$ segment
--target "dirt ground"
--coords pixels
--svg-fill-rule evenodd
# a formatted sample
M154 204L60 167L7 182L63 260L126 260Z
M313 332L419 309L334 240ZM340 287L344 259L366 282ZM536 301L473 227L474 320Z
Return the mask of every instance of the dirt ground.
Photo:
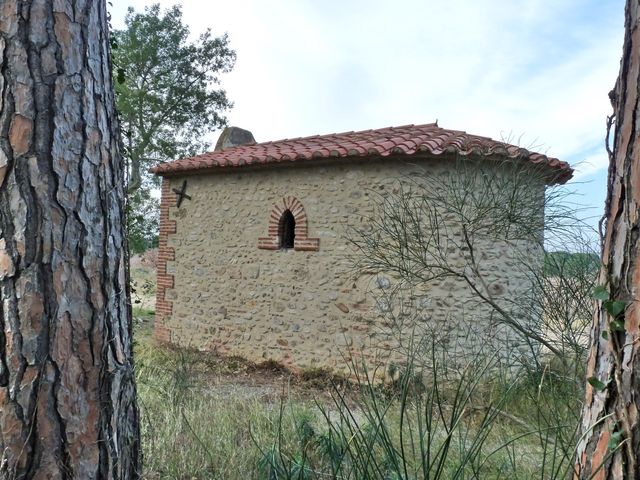
M293 397L302 401L318 401L327 406L331 406L337 398L345 394L350 400L355 392L354 386L343 378L334 376L327 371L319 369L294 373L274 362L266 362L262 364L253 364L239 357L222 357L214 353L180 349L157 345L152 337L154 314L137 314L134 310L134 330L135 340L138 347L138 358L147 356L149 352L143 353L139 349L152 349L158 354L172 357L171 368L182 368L187 370L189 375L201 389L202 393L214 399L230 399L248 401L259 401L265 404L279 405L282 401Z

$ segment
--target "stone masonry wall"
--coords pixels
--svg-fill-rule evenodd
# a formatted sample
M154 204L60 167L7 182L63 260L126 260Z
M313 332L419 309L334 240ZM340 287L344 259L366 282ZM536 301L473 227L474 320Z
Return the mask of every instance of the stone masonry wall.
M389 322L377 294L386 292L393 279L372 274L356 275L353 266L353 248L347 240L354 228L364 228L373 211L375 195L393 191L398 186L398 178L426 171L436 175L444 173L451 164L449 160L384 160L263 168L246 168L178 177L167 177L163 180L159 252L156 337L160 341L242 357L255 361L275 360L293 368L325 367L343 371L346 360L364 355L366 362L384 362L388 355L385 351L395 346L394 339L383 333ZM443 321L452 311L467 312L465 319L471 331L483 331L488 328L465 284L459 280L435 282L417 301L424 309L422 321L450 325L446 335L456 335L457 322ZM507 296L520 295L529 288L526 277L514 267L515 260L505 245L483 245L483 253L490 266L489 280L496 284L497 294ZM277 249L278 217L287 207L296 216L296 244L294 249ZM186 179L188 198L177 209L174 188L180 189Z

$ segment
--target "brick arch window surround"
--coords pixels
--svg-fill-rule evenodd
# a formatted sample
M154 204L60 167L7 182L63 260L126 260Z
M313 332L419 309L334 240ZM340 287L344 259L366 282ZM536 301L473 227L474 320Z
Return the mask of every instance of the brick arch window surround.
M319 238L312 238L308 237L308 230L307 217L302 204L296 197L288 196L283 198L272 207L270 214L268 226L268 236L258 238L258 249L275 250L292 248L296 251L319 251ZM291 231L286 229L293 227Z

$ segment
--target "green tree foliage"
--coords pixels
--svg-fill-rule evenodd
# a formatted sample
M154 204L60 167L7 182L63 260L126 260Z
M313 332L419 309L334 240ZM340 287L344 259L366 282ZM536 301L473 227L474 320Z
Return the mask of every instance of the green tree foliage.
M600 259L598 255L592 252L575 252L555 251L545 253L544 266L544 271L545 275L557 277L571 275L572 277L587 274L591 276L599 270L600 266Z
M147 250L158 246L159 202L152 194L153 189L148 186L144 186L128 194L128 201L129 207L128 211L127 224L129 243L129 248L132 253L141 253Z
M125 29L113 31L113 57L115 68L117 103L122 131L124 152L129 163L129 219L130 242L133 250L148 244L157 229L157 216L154 209L157 202L150 193L154 180L147 172L149 168L162 162L193 155L206 150L210 145L204 140L205 134L227 124L223 113L233 105L220 85L220 74L228 72L234 67L236 55L230 47L227 34L215 38L209 29L192 41L188 27L183 24L181 7L177 5L162 11L157 3L148 7L140 14L130 7L125 19Z

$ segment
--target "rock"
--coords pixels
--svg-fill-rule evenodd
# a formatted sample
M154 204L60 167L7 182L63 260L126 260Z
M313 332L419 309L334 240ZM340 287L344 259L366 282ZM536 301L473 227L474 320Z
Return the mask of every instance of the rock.
M426 308L430 306L431 304L431 298L426 296L423 296L419 298L419 306L422 308Z
M343 303L336 303L336 307L344 313L349 313L349 308Z
M256 142L254 137L250 131L237 127L226 127L223 131L217 141L214 151L221 151L228 148L244 145L255 144Z
M255 279L259 278L260 272L260 267L258 266L250 266L252 265L245 267L245 278L248 278Z
M506 290L504 286L501 284L497 282L493 283L489 286L489 289L492 295L496 295L499 296L504 294Z
M351 337L344 334L337 334L335 337L335 344L340 347L350 346L353 344L353 340Z

